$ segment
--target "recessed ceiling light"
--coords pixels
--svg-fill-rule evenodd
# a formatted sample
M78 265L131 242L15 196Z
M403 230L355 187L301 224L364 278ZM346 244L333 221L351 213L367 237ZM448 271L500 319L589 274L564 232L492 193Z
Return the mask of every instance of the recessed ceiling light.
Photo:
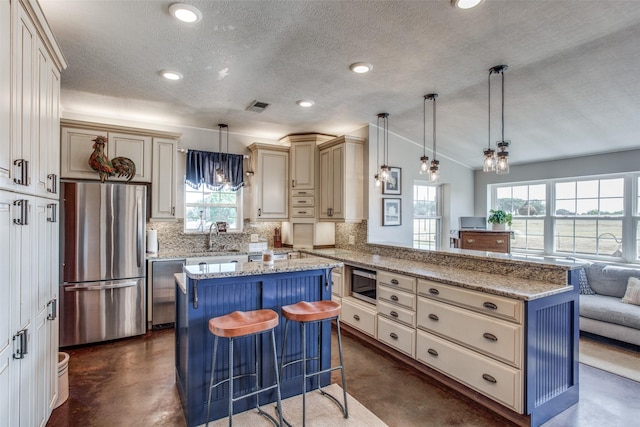
M182 74L179 73L175 71L167 70L163 70L159 72L161 76L169 80L179 80L183 78Z
M484 1L482 0L452 0L451 3L453 7L461 9L470 9L478 5Z
M175 3L170 5L169 10L172 16L181 21L189 23L192 23L200 21L202 17L202 12L194 6L188 4L182 3Z
M316 104L315 103L313 100L302 99L304 100L299 100L295 103L298 105L302 107L307 108L311 107Z
M353 72L358 73L365 73L371 71L373 67L372 66L371 64L362 62L358 62L350 65L350 68Z

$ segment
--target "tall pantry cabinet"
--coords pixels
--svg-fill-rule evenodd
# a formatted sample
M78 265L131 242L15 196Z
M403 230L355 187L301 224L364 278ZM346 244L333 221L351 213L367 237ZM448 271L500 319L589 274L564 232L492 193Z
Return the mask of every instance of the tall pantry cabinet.
M57 221L59 201L58 187L59 169L59 121L60 71L67 66L36 0L0 0L0 238L2 242L0 246L0 425L17 426L44 426L56 404L57 394L58 333L57 308L59 277L58 266L59 226Z

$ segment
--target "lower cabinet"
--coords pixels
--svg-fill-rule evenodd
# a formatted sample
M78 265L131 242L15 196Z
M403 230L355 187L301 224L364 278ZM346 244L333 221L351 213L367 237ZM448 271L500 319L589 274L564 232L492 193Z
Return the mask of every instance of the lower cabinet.
M341 321L375 338L377 335L377 314L375 306L361 301L351 297L342 298L342 317Z
M378 317L377 332L377 339L401 352L415 358L415 339L416 331L414 328L410 328L392 320L380 316Z

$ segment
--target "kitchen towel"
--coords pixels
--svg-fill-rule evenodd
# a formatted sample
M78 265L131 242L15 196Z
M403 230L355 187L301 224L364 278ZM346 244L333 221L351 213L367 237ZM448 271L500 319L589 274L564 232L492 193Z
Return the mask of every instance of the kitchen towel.
M149 229L151 230L147 230L147 234L146 236L147 238L146 243L147 249L146 249L148 253L157 253L158 251L158 243L157 230L155 230Z

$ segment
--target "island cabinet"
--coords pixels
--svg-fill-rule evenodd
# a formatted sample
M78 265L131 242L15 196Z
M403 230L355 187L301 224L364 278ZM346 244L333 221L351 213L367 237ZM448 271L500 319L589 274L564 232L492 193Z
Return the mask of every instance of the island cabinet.
M210 377L214 337L208 330L208 319L238 310L272 309L280 314L282 306L295 303L302 300L315 301L331 298L331 268L342 265L338 263L303 267L294 266L308 261L302 260L276 261L272 271L255 263L215 264L187 267L187 276L190 268L215 269L219 270L255 268L255 274L249 275L200 279L188 278L184 291L178 286L176 308L176 371L178 388L188 426L196 426L205 422L207 396ZM329 368L331 355L331 325L326 321L321 326L314 324L307 327L307 354L318 354L318 327L322 328L320 366L324 369ZM234 347L236 374L242 374L252 372L256 363L253 338L239 338ZM258 360L261 384L271 384L275 381L269 333L259 337ZM281 380L282 399L299 394L302 389L302 368L299 363L285 368ZM212 398L211 420L228 416L227 386L221 386L216 389ZM302 347L300 323L292 322L289 327L285 353L289 356L300 356ZM216 378L221 379L228 375L228 339L219 339L218 356L215 367ZM279 324L275 330L278 356L281 357L284 328L284 319L281 315ZM255 404L255 398L248 398L234 403L234 412L239 412L252 408ZM252 387L254 378L249 377L235 382L239 393ZM276 400L275 389L260 394L260 404L265 405ZM320 375L320 385L330 384L330 373ZM317 386L316 379L309 379L307 385L310 390ZM284 272L277 271L284 265Z
M362 221L364 213L363 204L363 153L364 139L350 136L340 136L319 145L319 166L320 170L319 195L319 220L326 221L357 222Z

